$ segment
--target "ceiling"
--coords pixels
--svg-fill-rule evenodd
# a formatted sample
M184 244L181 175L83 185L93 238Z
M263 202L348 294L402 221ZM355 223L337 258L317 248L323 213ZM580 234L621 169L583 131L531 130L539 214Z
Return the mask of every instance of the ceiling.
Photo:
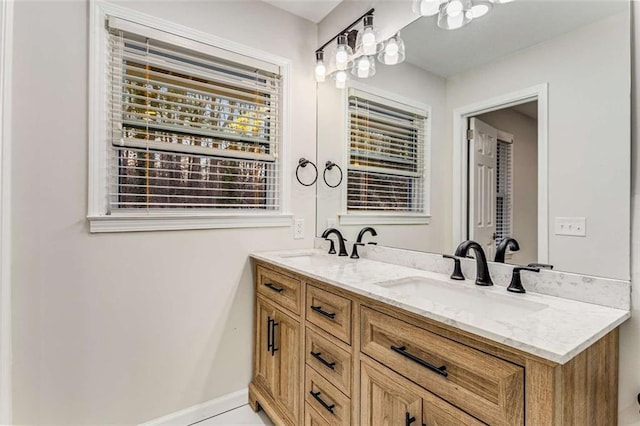
M339 4L344 0L263 0L263 1L288 12L306 19L315 23L318 23L334 9Z
M437 75L448 77L456 75L529 47L551 39L608 16L618 14L629 10L629 3L621 0L582 0L578 1L554 0L519 0L511 3L495 5L490 13L461 29L449 31L437 28L436 17L422 17L409 25L400 33L405 42L406 54L406 61Z

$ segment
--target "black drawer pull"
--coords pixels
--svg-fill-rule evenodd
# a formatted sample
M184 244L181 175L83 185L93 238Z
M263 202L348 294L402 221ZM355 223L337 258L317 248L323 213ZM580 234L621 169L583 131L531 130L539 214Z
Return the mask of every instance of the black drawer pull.
M323 401L320 397L321 392L320 391L316 392L310 391L310 394L328 411L333 414L335 414L333 410L335 406L335 404L328 405L325 401Z
M272 319L272 333L271 331L272 336L271 351L271 355L274 356L276 351L280 350L279 349L275 347L276 343L275 341L276 339L275 327L279 325L279 323L275 322L275 318L273 321Z
M327 367L333 370L335 370L335 362L329 362L321 357L321 353L319 352L315 352L311 351L310 354L315 358L318 360Z
M395 346L391 346L391 349L405 357L410 359L415 362L427 368L432 371L445 377L449 376L446 370L446 366L437 367L413 355L406 351L406 346L397 347Z
M405 417L405 426L409 426L414 422L416 421L416 418L411 416L409 412L406 412Z
M277 287L271 283L264 283L265 286L276 292L281 293L284 289L285 288Z
M316 312L322 315L331 319L335 319L335 313L330 313L325 311L321 309L321 306L311 306L311 309Z

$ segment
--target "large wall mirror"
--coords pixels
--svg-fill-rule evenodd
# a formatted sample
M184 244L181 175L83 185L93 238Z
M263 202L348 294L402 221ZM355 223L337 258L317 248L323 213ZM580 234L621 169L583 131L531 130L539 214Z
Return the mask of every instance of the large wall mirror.
M630 4L626 1L558 1L518 1L495 5L490 13L457 30L439 29L435 17L420 17L399 32L405 44L406 61L393 66L377 64L376 75L367 79L352 78L345 89L338 89L329 81L318 85L318 163L321 176L317 186L317 236L327 227L338 226L349 240L364 226L372 226L378 231L377 244L438 253L451 253L462 240L472 239L481 243L492 260L505 237L516 238L520 250L507 249L504 262L518 264L549 263L559 270L629 280L630 222ZM324 181L321 172L329 161L341 167L345 179L334 189L341 176L338 167L326 171Z

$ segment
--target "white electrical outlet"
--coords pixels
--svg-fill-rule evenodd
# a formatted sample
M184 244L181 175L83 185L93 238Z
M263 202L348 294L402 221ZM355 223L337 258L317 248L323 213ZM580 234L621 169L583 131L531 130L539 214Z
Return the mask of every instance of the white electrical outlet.
M555 234L558 235L575 236L579 236L583 237L586 236L586 217L555 217Z
M327 221L327 228L336 228L337 226L337 220L334 218L328 218Z
M304 219L295 219L294 222L294 239L303 239L304 237L305 232L304 227Z

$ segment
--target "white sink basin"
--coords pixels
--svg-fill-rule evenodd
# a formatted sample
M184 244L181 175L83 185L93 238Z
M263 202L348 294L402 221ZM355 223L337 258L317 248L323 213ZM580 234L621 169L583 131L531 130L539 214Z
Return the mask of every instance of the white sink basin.
M389 289L393 296L416 298L429 301L435 304L467 312L483 318L500 319L513 319L545 309L548 305L528 300L519 300L517 295L496 293L494 288L490 290L477 287L469 287L459 284L421 277L409 277L401 279L377 283L376 285Z

